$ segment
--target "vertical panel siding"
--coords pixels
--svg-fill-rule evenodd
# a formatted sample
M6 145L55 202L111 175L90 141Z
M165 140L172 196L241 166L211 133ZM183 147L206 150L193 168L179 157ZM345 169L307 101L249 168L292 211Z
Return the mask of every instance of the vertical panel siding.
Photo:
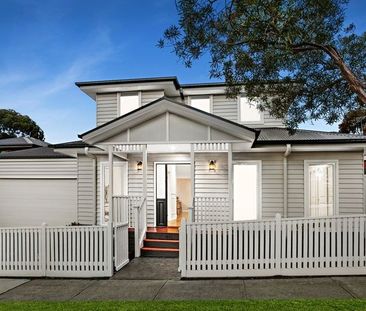
M277 212L283 215L284 194L283 179L283 155L279 153L274 154L260 153L233 153L233 161L256 160L261 160L262 162L262 218L273 218Z
M97 94L96 101L97 108L96 109L96 120L97 126L98 126L107 122L117 117L118 116L118 112L117 93L111 93L109 94Z
M142 91L141 94L141 105L144 105L149 103L164 96L164 92L163 90L159 90L157 91Z
M364 212L364 184L363 169L362 165L363 161L363 157L362 152L325 152L319 153L294 153L290 155L288 165L288 186L289 190L288 199L288 207L289 217L304 217L304 160L321 160L325 159L332 160L338 160L339 196L339 214L343 215L350 214L359 214Z
M78 179L77 183L78 201L78 222L82 224L94 224L96 216L95 203L95 182L94 169L93 167L94 163L93 159L82 155L78 155Z

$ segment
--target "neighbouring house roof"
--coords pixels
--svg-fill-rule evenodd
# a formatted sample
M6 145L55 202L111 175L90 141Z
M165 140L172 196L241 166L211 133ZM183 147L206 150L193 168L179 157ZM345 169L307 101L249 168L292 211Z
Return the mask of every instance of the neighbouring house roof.
M366 142L366 136L353 134L347 134L334 132L330 132L307 130L300 129L296 130L294 134L292 134L285 128L262 128L253 146L265 145L282 144L290 143L293 144L315 144L338 143L362 143Z
M208 113L185 104L178 102L166 97L162 97L129 113L114 119L86 132L79 135L80 138L85 139L90 143L94 143L96 137L107 133L111 136L117 134L123 130L136 126L144 122L167 112L181 116L193 121L198 122L233 135L242 139L254 140L259 131L229 120L213 114Z
M0 153L0 160L3 159L46 159L67 158L73 158L69 156L58 152L55 152L52 148L48 147L37 147L39 148L34 148L14 151L8 152Z
M48 146L48 143L31 137L15 137L17 138L12 138L0 139L0 150L13 150L38 147L43 147Z
M54 148L58 149L58 148L62 149L75 148L79 148L92 147L92 146L86 143L81 140L76 140L78 141L72 141L55 144L52 144L51 147Z

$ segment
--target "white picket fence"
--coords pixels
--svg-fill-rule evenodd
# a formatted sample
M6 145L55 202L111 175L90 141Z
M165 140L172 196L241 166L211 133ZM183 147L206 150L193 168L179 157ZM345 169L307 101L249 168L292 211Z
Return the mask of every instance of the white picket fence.
M12 276L33 277L38 276L61 277L104 277L113 275L112 240L112 226L71 226L49 227L45 225L40 227L26 228L0 228L0 276Z
M113 196L113 221L117 223L125 222L127 218L129 227L134 228L135 226L135 212L134 208L140 206L143 199L143 197L141 196Z
M194 209L193 207L194 215L194 222L212 222L227 221L231 219L229 200L228 196L212 196L210 197L194 197Z
M345 216L314 218L292 218L282 219L277 215L276 219L255 221L208 223L187 223L183 221L180 230L180 238L179 267L182 277L251 277L284 275L288 276L305 275L329 275L366 274L366 215Z

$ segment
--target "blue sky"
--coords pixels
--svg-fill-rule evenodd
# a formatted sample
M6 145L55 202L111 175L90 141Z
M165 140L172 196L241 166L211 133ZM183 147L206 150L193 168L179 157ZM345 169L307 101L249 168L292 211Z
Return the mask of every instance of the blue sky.
M20 0L0 0L0 35L1 39L0 58L0 107L14 109L23 114L27 114L37 122L45 132L46 140L53 143L77 139L77 134L95 127L95 103L74 85L75 81L176 75L182 83L209 81L209 66L207 58L202 59L189 69L185 68L169 50L156 48L156 43L165 28L177 20L177 15L174 0L126 1L98 1L64 0L60 1ZM366 20L365 16L366 4L365 0L351 0L346 12L347 22L354 22L359 32L366 30ZM319 122L302 126L302 128L336 130L336 126L331 127Z

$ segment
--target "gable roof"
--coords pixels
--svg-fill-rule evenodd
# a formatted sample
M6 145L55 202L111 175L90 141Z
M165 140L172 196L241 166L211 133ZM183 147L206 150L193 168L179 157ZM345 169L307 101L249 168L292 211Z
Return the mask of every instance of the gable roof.
M46 147L39 147L37 148L27 149L0 153L0 160L3 159L46 159L67 158L73 158L69 156L58 152L55 152L52 148Z
M49 143L30 137L14 137L16 138L12 138L0 139L0 149L9 149L9 148L13 149L22 148L30 148L36 146L44 147L49 145L47 144Z
M254 146L266 145L283 144L289 143L296 144L315 144L338 143L362 143L366 142L366 136L363 135L347 134L335 132L329 132L308 130L300 129L296 130L294 134L290 134L286 128L262 128L256 140L253 145Z
M218 116L203 111L185 104L178 102L166 97L162 97L131 112L105 123L78 136L84 140L89 140L109 131L111 135L116 134L122 130L140 124L165 112L170 112L201 123L229 133L240 138L254 140L259 131ZM88 143L94 143L93 139L92 141L88 141Z

